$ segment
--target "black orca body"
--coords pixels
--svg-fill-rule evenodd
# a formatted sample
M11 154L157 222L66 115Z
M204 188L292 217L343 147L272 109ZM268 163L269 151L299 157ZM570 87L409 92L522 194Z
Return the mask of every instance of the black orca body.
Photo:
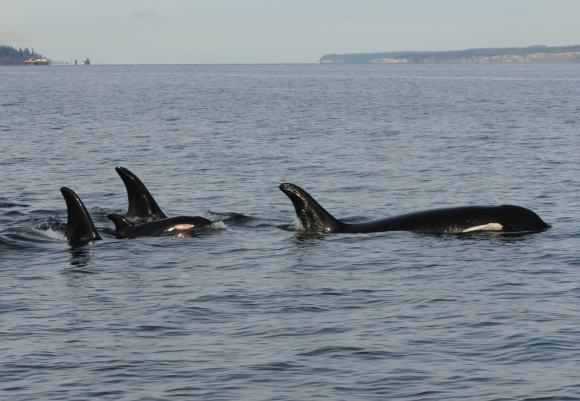
M127 213L123 216L116 214L109 214L107 217L114 222L116 229L115 236L120 239L141 237L155 235L170 231L197 230L213 223L209 220L199 216L181 216L169 218L163 213L148 190L138 177L129 170L120 166L115 168L119 175L123 180L125 184L128 196L129 206ZM139 224L129 221L129 219L140 221L146 220L147 221Z
M286 183L280 185L280 189L289 197L305 230L320 233L366 233L392 231L406 231L435 234L444 233L466 233L478 231L496 231L513 233L522 232L540 231L550 227L537 214L530 210L519 206L508 205L494 206L470 206L428 210L405 214L364 223L354 224L343 223L336 219L323 208L304 190L293 184Z
M138 177L129 170L122 167L116 167L116 171L122 179L126 187L129 203L129 207L125 217L138 220L154 220L163 219L167 217L161 210L148 190Z
M60 190L67 204L68 218L65 235L71 245L80 245L88 243L92 241L101 239L83 203L76 193L70 189L63 186Z
M181 216L163 219L137 224L132 223L126 218L117 214L109 214L107 217L114 222L116 229L115 236L120 239L130 239L138 237L157 235L165 232L189 230L194 230L202 228L212 224L213 223L209 220L199 216Z

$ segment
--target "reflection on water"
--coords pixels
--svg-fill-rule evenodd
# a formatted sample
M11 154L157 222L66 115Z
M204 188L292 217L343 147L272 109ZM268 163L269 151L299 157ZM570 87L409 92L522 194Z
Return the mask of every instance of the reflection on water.
M10 248L8 242L4 240L4 239L0 237L0 252L4 251L8 251Z
M71 246L70 249L71 256L70 263L74 270L77 271L77 269L86 267L92 263L92 253L88 246Z
M317 233L298 232L294 237L294 241L295 245L299 248L315 245L319 245L323 239L327 236L327 234Z
M195 237L199 237L200 235L198 231L194 230L184 230L178 232L173 235L174 238L178 238Z

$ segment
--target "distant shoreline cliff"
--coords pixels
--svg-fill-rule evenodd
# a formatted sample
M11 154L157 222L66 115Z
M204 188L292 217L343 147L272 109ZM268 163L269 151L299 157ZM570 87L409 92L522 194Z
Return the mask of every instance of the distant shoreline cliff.
M409 51L378 53L338 54L331 54L323 56L320 60L320 64L396 64L419 63L571 63L580 62L580 45L557 47L550 47L537 45L523 48L488 48L453 51L438 51L434 52L420 51Z

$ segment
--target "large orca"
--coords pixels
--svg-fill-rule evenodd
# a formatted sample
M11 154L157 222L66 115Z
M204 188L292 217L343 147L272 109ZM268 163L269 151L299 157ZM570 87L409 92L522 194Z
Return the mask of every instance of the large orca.
M125 217L141 221L142 220L154 220L163 219L167 217L161 210L148 190L138 177L129 170L122 167L116 167L116 171L122 179L126 187L128 197L129 207Z
M138 237L155 235L167 232L189 230L193 230L205 227L213 223L209 220L199 216L182 216L167 218L146 222L139 224L134 224L125 217L114 213L106 216L114 222L116 229L115 236L120 239L130 239Z
M288 183L280 184L280 189L289 197L295 207L296 213L306 231L322 233L365 233L391 231L406 231L437 234L442 233L468 233L478 231L498 231L511 233L541 231L550 227L537 214L530 210L519 206L508 205L494 206L470 206L428 210L405 214L364 223L352 224L343 223L332 216L313 199L307 192L295 185Z
M60 190L66 202L68 214L67 226L65 236L71 245L80 245L88 243L92 241L101 239L83 203L74 191L66 187L62 187Z

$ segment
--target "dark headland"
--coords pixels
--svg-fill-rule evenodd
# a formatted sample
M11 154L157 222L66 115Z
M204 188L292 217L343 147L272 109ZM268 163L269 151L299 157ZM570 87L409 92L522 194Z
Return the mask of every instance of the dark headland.
M17 49L10 46L0 45L0 65L24 65L26 60L31 59L41 59L42 55L34 51L34 49L30 50L28 48L22 49L21 48Z
M580 62L580 45L557 47L551 47L538 45L521 48L486 48L450 51L406 51L379 53L335 54L324 55L320 60L321 64L369 64L424 63L571 63Z

